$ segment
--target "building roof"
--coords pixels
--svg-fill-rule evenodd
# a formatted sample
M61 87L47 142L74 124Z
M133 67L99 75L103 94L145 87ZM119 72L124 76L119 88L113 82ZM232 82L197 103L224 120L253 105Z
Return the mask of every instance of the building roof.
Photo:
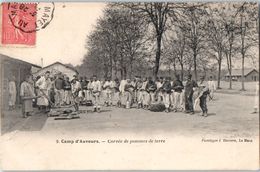
M79 72L74 68L72 67L59 62L56 62L54 63L42 68L43 69L45 69L57 64L61 65L74 71L77 73Z
M33 66L37 68L41 68L41 66L36 65L22 60L10 57L6 55L2 54L0 54L1 59L0 57L1 62L3 60L8 60L14 62L22 63L27 64Z
M232 72L232 76L242 76L242 69L233 69ZM255 69L244 69L244 76L246 76L252 72L255 71L258 73L259 72ZM225 76L229 76L229 75L228 71L225 75Z

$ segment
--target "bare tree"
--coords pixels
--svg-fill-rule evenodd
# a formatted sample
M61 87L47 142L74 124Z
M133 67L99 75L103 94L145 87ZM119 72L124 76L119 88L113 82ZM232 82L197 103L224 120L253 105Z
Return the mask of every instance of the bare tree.
M244 91L245 89L244 81L245 81L244 71L244 67L245 59L248 55L248 51L253 47L258 46L258 41L255 40L256 37L257 39L257 34L256 24L258 20L257 15L257 9L258 7L256 2L245 2L241 5L237 6L237 12L239 16L239 20L238 25L239 32L238 33L240 37L240 50L242 61L242 69L241 86L242 86L241 90Z
M193 9L197 7L202 5L198 3L197 4L177 3L166 3L152 2L150 3L119 3L116 5L122 5L128 8L129 8L135 12L142 14L142 15L151 26L155 34L156 44L155 62L153 73L155 78L157 75L159 70L161 57L162 49L162 44L163 36L167 29L167 23L171 17L171 20L176 20L180 14L177 9Z
M207 14L206 10L202 7L203 8L194 8L196 7L192 8L184 9L183 14L184 14L182 18L179 18L179 20L177 23L178 27L182 30L185 35L187 43L188 48L191 50L192 54L193 61L193 65L195 76L195 80L197 80L197 57L198 59L200 53L205 49L205 44L207 40L205 29L206 22L206 18L205 17Z
M163 55L164 63L169 66L173 66L175 73L177 70L175 69L179 68L180 70L180 74L182 81L184 78L184 69L187 64L190 64L190 60L188 60L188 58L190 55L190 53L187 47L187 43L185 35L180 28L176 27L171 32L173 36L167 36L170 38L164 41L166 42L163 51Z
M133 13L128 9L121 7L115 7L109 5L104 11L105 15L98 20L97 24L93 33L88 36L87 44L88 54L85 59L85 61L91 60L86 58L94 58L99 59L97 65L102 64L102 69L104 72L104 77L110 77L114 74L117 75L117 71L119 70L122 77L126 77L128 73L132 74L134 61L138 58L143 58L146 54L146 50L145 37L145 27L140 28L139 25L145 26L141 17L137 14ZM92 62L97 62L93 59ZM115 71L113 74L113 69Z

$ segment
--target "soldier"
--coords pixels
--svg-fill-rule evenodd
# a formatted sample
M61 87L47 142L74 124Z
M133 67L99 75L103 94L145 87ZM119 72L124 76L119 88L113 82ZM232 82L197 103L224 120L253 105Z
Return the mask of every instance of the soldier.
M215 93L216 87L215 82L213 80L211 75L208 82L208 84L210 93L209 96L209 101L212 100L213 100L214 96L214 91Z
M15 106L16 100L17 91L16 89L15 78L16 77L12 76L9 82L9 90L8 88L9 94L9 110L13 110Z
M35 96L34 90L31 77L32 77L31 75L27 75L25 79L26 80L22 82L20 90L20 94L22 101L22 109L23 117L26 118L27 116L31 116L31 114L33 111L33 101L32 101Z
M137 88L138 76L135 76L135 77L131 83L134 88L133 93L133 97L132 95L133 100L132 101L133 103L137 103L137 98L138 100L137 95Z
M121 105L125 103L125 98L126 100L125 95L125 85L127 82L125 77L124 76L120 83L119 90L120 91L119 95L120 99L120 103L119 107L121 107Z
M64 84L64 100L65 104L69 105L71 103L72 99L71 84L69 80L69 77L65 77Z
M108 78L107 78L103 86L103 88L105 95L105 104L106 106L110 106L112 105L112 101L113 85L113 80L112 82L110 77Z
M55 98L55 105L57 106L61 106L62 103L63 105L64 90L63 85L64 87L64 83L63 76L60 74L58 74L58 75L54 82Z
M193 103L193 98L194 88L198 86L196 82L193 79L192 81L192 76L190 73L187 77L187 80L185 88L185 111L186 113L190 113L192 115L194 114Z
M92 92L93 88L92 86L93 78L91 77L88 83L87 88L87 92L86 99L87 101L92 100L93 100L93 96Z
M114 91L113 96L113 105L115 105L119 107L121 106L120 93L119 89L120 83L119 79L117 78L114 79L113 88L113 93Z
M87 100L87 93L88 87L87 88L88 84L89 80L88 82L87 77L81 77L80 84L81 82L82 93L83 91L84 100L83 98L84 101Z
M134 92L132 91L134 91L134 87L131 83L131 80L129 79L125 80L127 81L124 87L124 99L125 101L121 103L123 104L127 107L125 108L130 108L132 104L132 97Z
M141 105L142 99L141 101L142 96L141 98L142 91L141 90L143 83L141 79L141 76L138 76L136 83L136 87L135 88L136 92L136 96L137 108L139 108L143 105Z
M209 93L209 88L207 82L205 80L205 76L201 76L200 79L200 81L198 85L199 91L199 95L198 97L200 101L200 105L202 112L201 116L207 117L208 116L207 113L208 112L207 105L207 96Z
M163 94L162 96L162 89L161 88L163 84L163 77L159 77L161 78L157 78L156 85L157 88L156 93L157 102L160 102L158 103L162 102L163 99L162 98Z
M148 98L149 106L151 103L155 103L155 92L157 89L157 87L155 83L152 79L152 77L149 77L148 80L146 87L146 89L149 95Z
M101 85L101 83L98 79L97 81L97 78L95 74L93 77L93 82L91 84L93 89L92 91L94 99L94 112L100 112L101 109L100 104L101 104L100 101Z
M165 106L166 110L165 108L165 112L168 113L170 110L170 98L171 90L172 86L171 88L170 78L169 77L165 77L167 78L164 78L164 80L163 84L161 88L163 97L163 102Z
M175 79L176 77L175 81L174 81L172 86L174 91L173 96L174 96L173 100L174 98L174 106L173 108L174 112L177 112L178 109L181 109L181 95L182 91L184 88L182 81L181 82L180 77L177 73L175 76Z
M37 100L37 105L43 107L45 111L45 113L49 112L49 99L50 101L49 92L51 87L50 72L48 71L46 71L44 75L45 76L43 76L36 81L36 87L39 88L39 95L41 95Z
M148 103L149 97L148 97L149 95L147 91L146 90L146 86L148 82L147 83L147 79L145 76L142 81L142 85L140 89L140 93L139 97L138 108L143 107L145 109L149 108L148 107Z

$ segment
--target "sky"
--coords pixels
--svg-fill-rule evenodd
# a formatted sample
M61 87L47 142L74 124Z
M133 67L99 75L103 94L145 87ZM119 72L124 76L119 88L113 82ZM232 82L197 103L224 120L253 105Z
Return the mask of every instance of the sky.
M102 16L103 12L102 12L106 4L104 3L84 3L55 3L55 8L53 20L50 23L45 29L40 30L36 32L36 45L33 47L15 47L5 46L7 47L0 46L0 53L38 65L41 65L41 58L43 58L43 66L46 66L55 62L58 61L65 64L70 63L73 65L79 65L83 58L86 53L85 44L86 39L88 34L93 30L95 25L98 18Z

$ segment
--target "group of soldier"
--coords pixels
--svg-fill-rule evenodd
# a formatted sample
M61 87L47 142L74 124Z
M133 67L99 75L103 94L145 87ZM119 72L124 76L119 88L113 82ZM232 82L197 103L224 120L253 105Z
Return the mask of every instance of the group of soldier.
M29 90L31 97L34 97L39 107L44 107L47 112L50 105L59 106L68 105L76 102L80 104L89 103L93 105L93 112L100 112L102 106L115 106L123 108L142 108L147 110L151 110L153 106L159 105L164 105L164 109L167 113L171 111L175 112L179 111L183 111L190 114L194 114L194 108L199 104L202 111L202 116L206 117L208 112L207 105L207 97L212 100L215 89L215 85L211 76L207 82L204 76L201 76L199 82L192 81L192 75L188 74L185 78L185 82L181 80L178 74L174 75L173 79L169 77L159 77L155 79L151 77L144 77L136 76L132 79L123 78L123 80L107 78L104 80L99 80L95 75L88 79L87 77L79 77L75 74L72 79L63 75L62 73L58 74L54 77L50 77L50 73L48 70L45 74L34 79L32 88L28 89L29 76L24 82L21 87L21 96L27 97L23 94ZM24 100L29 102L33 100L24 98ZM25 111L25 116L29 114Z

